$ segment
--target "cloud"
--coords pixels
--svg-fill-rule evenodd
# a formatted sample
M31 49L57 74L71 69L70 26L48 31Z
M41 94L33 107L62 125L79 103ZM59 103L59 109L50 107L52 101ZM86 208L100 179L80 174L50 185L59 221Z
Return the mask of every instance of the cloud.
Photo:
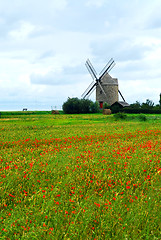
M102 7L105 2L105 0L88 0L86 4L87 6L91 6Z
M161 28L161 14L160 16L161 9L161 5L159 0L155 0L155 1L150 3L150 2L144 7L146 7L146 11L144 13L146 21L145 20L144 25L145 29L149 29L149 30Z
M48 72L48 73L43 75L41 74L33 74L30 76L30 80L32 84L48 85L64 85L68 83L63 79L62 81L61 77L62 78L61 74L57 74L54 72Z
M55 52L53 50L49 50L44 52L40 55L39 59L43 59L50 58L55 56Z
M80 84L79 83L81 79L81 82L85 81L85 66L83 70L83 68L79 66L80 67L76 66L78 67L74 67L64 68L65 69L61 72L55 71L56 72L52 71L42 74L38 73L32 73L30 77L30 81L32 84L45 85L52 85L57 86L61 85L62 86L69 85L73 84L73 88L74 90L74 85Z
M140 60L143 58L144 58L145 53L150 50L151 47L150 46L146 46L140 43L136 43L132 36L128 38L128 37L116 35L112 36L110 35L106 35L101 38L99 38L91 43L91 46L93 55L102 57L100 58L104 60L106 59L106 61L108 60L107 57L109 58L113 57L117 59L119 61L136 60Z
M18 40L23 40L27 38L33 31L34 33L35 27L35 26L28 22L26 22L22 21L21 23L20 21L20 26L16 29L12 30L8 33L13 39Z
M0 8L0 12L1 16L6 18L6 19L10 21L11 19L15 21L17 20L26 19L33 19L31 20L38 18L37 20L45 20L44 18L45 16L49 18L51 15L54 16L60 11L63 11L67 6L67 0L51 0L53 1L47 0L45 3L43 0L35 1L30 0L26 1L12 0L12 5L10 1L11 0L6 0L2 2L1 3Z
M160 90L160 80L161 70L160 66L161 58L161 46L160 15L161 9L160 0L135 0L131 1L123 0L120 1L116 0L111 1L99 0L84 0L80 1L70 0L33 0L24 1L16 0L11 1L7 0L1 2L0 7L0 63L1 69L0 74L1 92L0 101L8 104L10 99L10 105L21 102L25 103L29 103L34 106L31 101L45 104L47 108L54 102L59 105L69 96L75 96L80 97L92 80L84 64L87 58L91 60L98 74L112 56L117 64L110 73L114 77L118 78L120 87L126 100L130 102L134 100L136 95L137 100L147 98L156 99ZM95 100L95 94L91 97ZM154 87L151 83L155 83Z

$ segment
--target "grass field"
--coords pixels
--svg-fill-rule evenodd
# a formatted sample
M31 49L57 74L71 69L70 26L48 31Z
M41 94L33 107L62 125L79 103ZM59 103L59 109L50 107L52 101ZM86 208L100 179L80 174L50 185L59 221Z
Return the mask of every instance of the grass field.
M0 239L64 239L68 240L89 239L95 240L122 239L127 240L132 239L161 239L161 203L161 167L160 163L161 153L161 115L146 115L147 121L141 121L138 115L130 115L124 120L117 120L112 116L105 116L101 114L69 115L35 114L19 114L2 114L0 120Z

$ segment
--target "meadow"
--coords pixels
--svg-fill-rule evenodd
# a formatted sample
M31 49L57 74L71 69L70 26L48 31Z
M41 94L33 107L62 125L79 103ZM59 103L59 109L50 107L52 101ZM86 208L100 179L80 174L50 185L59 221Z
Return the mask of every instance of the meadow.
M161 239L161 211L160 206L161 198L160 194L161 188L161 115L146 115L147 121L143 121L136 115L128 115L127 119L123 120L101 114L53 115L49 113L45 114L27 114L1 115L0 122L0 239L57 239L73 240L84 239L100 240L117 239L121 240L156 239Z

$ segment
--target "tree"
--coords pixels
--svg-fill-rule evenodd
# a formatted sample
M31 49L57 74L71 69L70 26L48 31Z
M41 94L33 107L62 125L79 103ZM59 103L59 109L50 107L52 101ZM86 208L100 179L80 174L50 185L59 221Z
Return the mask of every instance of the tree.
M161 92L160 94L160 98L159 103L161 107Z
M66 113L79 113L80 111L80 103L78 98L68 98L68 100L64 103L62 107L65 114Z
M140 102L136 101L136 103L130 104L130 108L135 109L140 109L141 107L141 106Z
M62 108L63 108L64 113L70 114L81 113L92 113L99 112L99 108L98 103L94 103L90 100L86 99L70 98L68 98L68 100L64 103Z
M103 111L105 109L109 109L110 107L109 103L108 105L107 102L104 102L103 105Z
M97 113L101 110L99 108L99 104L96 100L96 102L92 102L91 100L90 107L90 112L93 113Z
M90 107L91 101L87 99L83 99L79 100L80 102L80 113L89 113L90 111Z
M141 108L144 109L152 109L154 105L153 101L152 101L148 99L147 99L145 103L142 103Z

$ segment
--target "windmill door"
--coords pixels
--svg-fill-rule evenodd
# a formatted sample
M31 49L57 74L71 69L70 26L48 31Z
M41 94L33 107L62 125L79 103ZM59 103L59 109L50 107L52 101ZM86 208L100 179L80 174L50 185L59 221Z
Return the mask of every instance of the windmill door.
M103 107L103 102L101 102L103 101L99 102L100 106L100 109L104 108Z

